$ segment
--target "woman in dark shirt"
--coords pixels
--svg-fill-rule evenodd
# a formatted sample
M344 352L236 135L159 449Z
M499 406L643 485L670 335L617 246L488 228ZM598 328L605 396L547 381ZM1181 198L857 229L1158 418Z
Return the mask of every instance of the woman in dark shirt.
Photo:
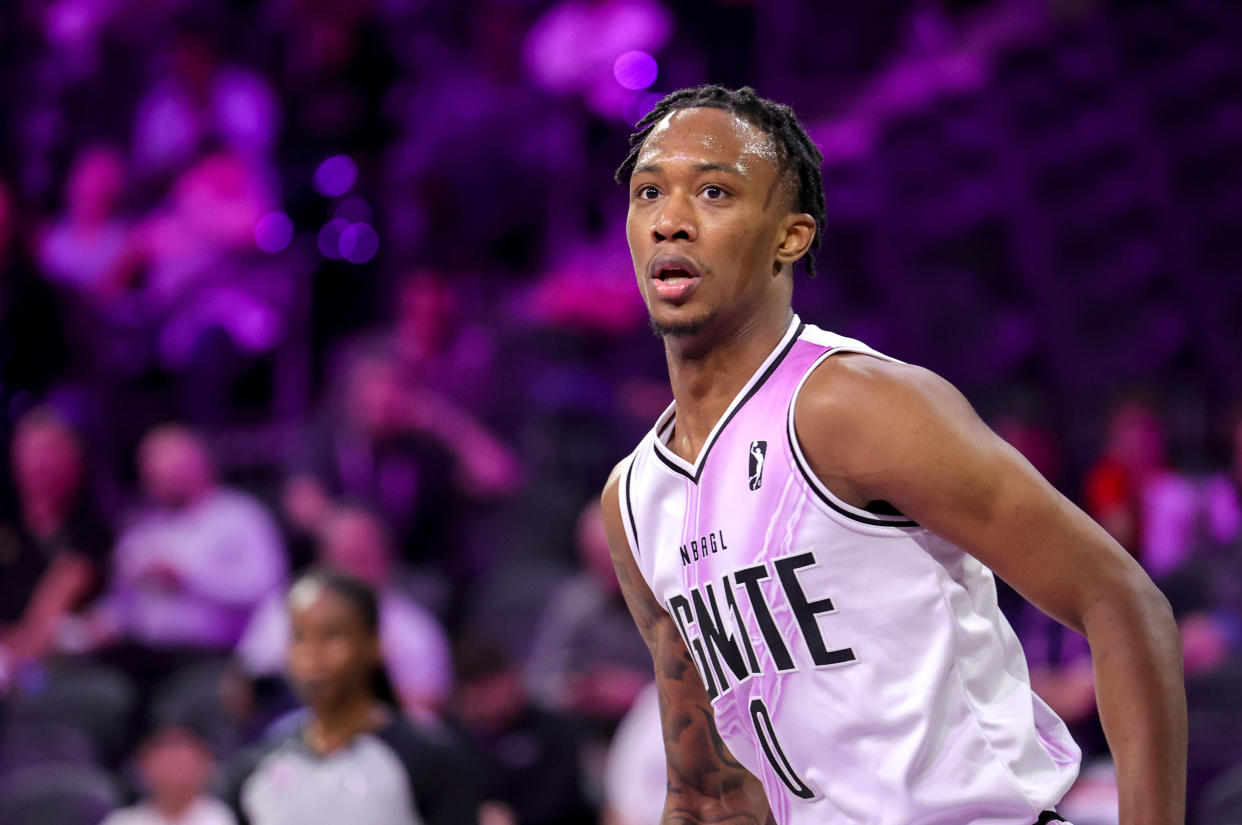
M11 447L11 461L15 495L10 505L0 512L0 657L7 658L10 667L42 658L56 646L64 618L83 604L98 587L110 542L108 531L89 504L83 447L76 432L66 421L47 408L29 411L17 424Z
M294 585L287 600L293 634L287 652L288 674L296 692L306 706L307 714L291 733L268 742L238 760L229 787L229 801L242 825L309 825L335 823L354 825L460 825L477 822L477 803L469 768L449 736L415 726L400 716L381 658L378 636L378 610L375 595L367 585L344 575L326 571L307 574Z

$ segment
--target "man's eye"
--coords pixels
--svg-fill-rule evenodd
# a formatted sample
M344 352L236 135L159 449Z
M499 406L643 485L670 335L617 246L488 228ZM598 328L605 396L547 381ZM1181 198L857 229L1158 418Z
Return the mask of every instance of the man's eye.
M706 186L702 193L709 199L719 199L725 196L724 190L717 186L711 185L713 186Z
M648 185L640 188L637 194L639 199L646 199L648 200L653 199L658 196L658 188Z

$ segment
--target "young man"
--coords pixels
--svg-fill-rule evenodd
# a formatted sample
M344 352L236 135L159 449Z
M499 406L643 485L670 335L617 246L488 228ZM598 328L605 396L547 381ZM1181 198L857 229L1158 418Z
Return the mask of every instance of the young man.
M801 322L791 311L794 264L817 248L824 211L819 155L790 109L754 95L707 85L670 94L641 123L617 178L629 184L628 238L640 291L665 345L674 403L608 481L602 500L614 563L628 604L654 658L668 765L665 823L908 823L1020 825L1058 821L1053 809L1076 775L1080 753L1061 722L1031 690L1020 645L996 606L993 570L1044 611L1086 636L1092 649L1101 717L1117 764L1122 825L1183 822L1186 725L1179 639L1167 603L1130 556L980 421L962 396L938 376Z

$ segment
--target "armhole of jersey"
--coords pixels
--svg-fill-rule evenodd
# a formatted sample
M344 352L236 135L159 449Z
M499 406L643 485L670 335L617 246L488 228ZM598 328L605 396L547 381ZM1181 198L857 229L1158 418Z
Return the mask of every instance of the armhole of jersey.
M791 397L787 414L787 435L793 462L817 498L834 513L856 523L873 527L896 528L920 528L917 523L895 510L890 513L876 512L857 507L840 499L825 485L811 469L803 453L797 437L794 418L796 404L805 383L812 373L831 356L844 353L858 353L896 362L895 360L869 350L850 347L836 347L826 351L813 362L800 379Z
M619 480L618 488L620 508L626 536L632 553L637 561L641 562L641 554L631 496L631 482L637 450L624 460L624 469Z

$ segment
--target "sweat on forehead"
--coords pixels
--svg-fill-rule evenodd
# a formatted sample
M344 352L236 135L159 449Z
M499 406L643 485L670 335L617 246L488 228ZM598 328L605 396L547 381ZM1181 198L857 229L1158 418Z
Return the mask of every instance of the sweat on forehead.
M654 124L635 157L634 172L672 160L730 163L744 177L748 177L758 163L767 164L776 172L781 188L792 206L797 197L797 180L775 137L743 116L726 108L706 105L673 109Z

